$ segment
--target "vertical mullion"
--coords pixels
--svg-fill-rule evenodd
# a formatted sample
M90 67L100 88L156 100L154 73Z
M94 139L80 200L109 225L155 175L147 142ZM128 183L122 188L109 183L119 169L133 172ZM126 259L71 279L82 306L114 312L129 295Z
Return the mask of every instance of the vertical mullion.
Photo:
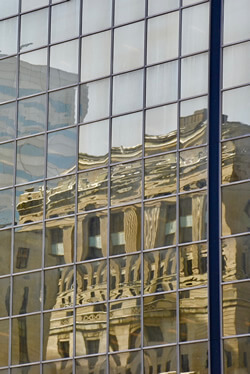
M209 236L208 247L208 265L209 311L209 328L210 362L210 373L221 373L221 350L220 333L221 329L220 310L220 246L219 240L220 236L219 191L220 186L219 179L219 163L220 109L220 93L221 39L221 0L211 0L210 27L210 58L209 91L209 145L208 149L209 157L209 164L208 173L209 177L208 198L208 232Z

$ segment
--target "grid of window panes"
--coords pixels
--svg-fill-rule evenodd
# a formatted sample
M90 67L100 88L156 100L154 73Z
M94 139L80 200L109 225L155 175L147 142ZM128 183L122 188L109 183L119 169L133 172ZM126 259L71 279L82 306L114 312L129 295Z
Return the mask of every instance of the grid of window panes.
M208 373L207 220L207 168L209 1L182 0L0 0L0 207L0 373L71 373L106 374ZM235 188L244 189L245 184L232 184L225 193L233 194ZM239 140L230 143L230 151ZM240 44L232 48L244 48Z
M249 249L250 243L249 229L250 225L250 169L249 165L250 143L250 113L249 109L250 95L250 76L249 72L250 52L250 25L249 21L250 3L246 0L240 0L236 3L231 0L224 0L223 49L222 105L221 138L221 181L222 185L221 192L221 233L222 237L221 244L222 292L222 327L224 360L224 374L236 372L248 373L250 369L250 316L249 311L250 303L250 253Z

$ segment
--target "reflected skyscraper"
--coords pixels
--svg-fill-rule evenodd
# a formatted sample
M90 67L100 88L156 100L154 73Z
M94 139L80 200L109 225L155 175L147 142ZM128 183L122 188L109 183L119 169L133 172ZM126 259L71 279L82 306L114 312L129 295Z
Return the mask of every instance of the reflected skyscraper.
M213 2L192 0L170 1L140 0L38 0L4 0L0 5L0 26L2 46L0 58L0 319L0 374L39 373L88 374L213 374L214 361L218 360L221 374L248 373L250 369L249 290L250 261L249 242L250 213L249 138L250 121L248 103L250 93L244 57L249 53L249 27L245 15L250 8L246 0L240 0L237 6L230 0L224 0L221 48L223 56L221 96L220 134L217 142L221 148L216 164L210 165L214 149L209 142L213 133L212 117L214 93L210 83L213 78L209 65L213 58L214 51L209 42L210 26L215 18ZM217 286L220 294L219 320L213 320L213 293ZM222 349L215 359L211 334L217 327ZM219 209L210 205L213 183L218 183ZM209 259L215 254L220 264L216 273ZM220 236L212 238L213 226L220 225ZM243 69L233 72L238 58ZM213 278L219 279L214 287Z

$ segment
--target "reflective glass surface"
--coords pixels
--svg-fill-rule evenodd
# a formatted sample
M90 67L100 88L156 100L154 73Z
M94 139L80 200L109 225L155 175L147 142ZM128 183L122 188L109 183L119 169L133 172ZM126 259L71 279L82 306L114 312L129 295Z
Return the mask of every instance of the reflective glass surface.
M0 193L0 204L1 208L0 213L0 227L3 228L3 227L11 225L13 220L12 216L13 196L13 189L8 189L4 190L1 190Z
M0 187L6 187L13 184L13 176L14 168L13 170L14 164L14 144L15 143L11 142L9 143L1 144L0 147Z
M144 364L145 374L156 373L160 370L164 370L167 372L176 372L176 366L177 362L176 357L176 346L170 346L168 347L154 348L152 349L144 350Z
M15 217L16 223L21 224L33 222L42 220L43 216L43 206L44 186L43 182L21 186L16 188L16 202Z
M244 337L240 338L226 339L225 338L223 347L224 361L224 373L229 374L232 370L236 372L245 371L246 373L249 368L249 364L248 359L249 355L250 339L249 337Z
M181 64L181 96L182 98L199 95L207 93L208 89L208 53L202 54L182 59Z
M11 230L1 230L0 233L0 275L3 275L11 273L10 272L10 263L11 257L10 259L11 253Z
M6 277L4 278L0 278L0 289L1 294L5 301L5 303L1 303L0 310L0 318L9 316L10 314L10 277ZM1 329L0 331L2 332ZM0 325L1 327L1 323Z
M180 167L179 171L180 175L180 192L189 191L195 189L199 189L203 188L207 186L207 150L204 146L203 148L197 148L190 150L180 152Z
M0 21L0 37L1 53L0 57L2 57L14 54L17 52L17 22L18 18L14 17L3 21ZM3 15L3 12L0 5L1 17L0 15L1 19Z
M13 304L12 313L15 315L20 314L24 314L41 310L41 272L34 272L23 275L18 275L13 278Z
M53 6L51 14L51 43L63 40L72 38L78 36L79 28L79 10L80 0L71 0L63 3L59 6Z
M141 372L141 363L140 352L136 351L132 351L130 352L115 354L113 354L109 356L110 373L115 374L117 370L117 366L119 366L127 370L129 370L133 373L138 374ZM112 348L114 338L112 337L114 336L110 336L110 345Z
M1 60L0 61L0 68L1 76L0 89L1 87L0 94L0 102L4 102L5 101L10 100L16 97L16 91L17 69L17 59L16 57L13 57Z
M31 135L41 132L45 132L46 122L46 95L39 95L41 96L36 96L29 99L22 100L18 102L18 136L22 136Z
M228 43L240 41L246 39L250 37L250 27L249 22L248 15L250 11L250 5L248 0L238 0L236 5L236 2L232 0L224 0L224 43Z
M43 9L34 12L25 14L21 16L21 29L20 48L20 52L22 52L48 44L48 9ZM29 31L32 29L32 32Z
M0 7L1 18L4 17L8 17L8 16L16 14L18 11L18 0L10 0L12 1L5 2L1 2Z
M197 372L201 374L207 374L209 373L208 368L208 345L205 341L204 343L200 342L199 343L193 344L185 344L181 345L180 350L180 362L181 374L183 374L189 372Z
M223 87L226 88L247 83L249 82L249 72L248 68L250 59L250 42L245 42L247 43L243 43L225 48L224 47L223 54ZM242 64L241 69L236 69L237 66L240 66L241 61L246 61L246 64Z
M34 0L21 0L21 11L24 12L36 8L48 5L49 1L50 0L39 0L34 2Z
M77 123L77 109L76 105L78 94L77 86L72 88L70 88L50 93L49 96L49 110L48 129L50 130L58 128L63 127L74 125Z
M7 366L8 364L8 360L9 344L8 346L9 338L9 320L7 319L5 320L0 320L0 329L1 333L0 346L0 365L3 366ZM3 374L7 374L8 372L8 370L5 371L7 372L3 371ZM1 373L2 374L2 370Z
M106 356L104 355L102 356L97 356L84 358L78 359L76 361L76 374L88 374L90 370L93 370L98 372L99 370L104 374L106 374Z
M208 265L207 256L207 244L202 243L200 244L193 244L185 246L180 247L179 254L180 288L184 288L198 286L207 284L207 269Z
M66 215L73 214L75 211L75 189L76 183L75 176L70 176L64 177L48 181L46 185L47 186L46 191L46 218L53 218Z
M145 0L115 0L115 24L120 24L137 20L144 17L145 9Z
M104 29L111 27L112 4L112 0L83 0L82 19L82 34L86 34L98 31Z
M148 9L149 15L165 12L179 7L179 0L148 0Z
M1 141L8 140L13 138L15 134L15 125L16 107L16 103L8 103L10 104L0 105L0 139Z

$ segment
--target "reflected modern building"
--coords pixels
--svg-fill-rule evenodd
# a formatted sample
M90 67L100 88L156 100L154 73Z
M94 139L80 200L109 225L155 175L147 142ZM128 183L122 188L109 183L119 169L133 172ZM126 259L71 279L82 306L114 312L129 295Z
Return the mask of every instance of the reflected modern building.
M250 29L247 15L250 9L248 0L215 0L1 0L0 7L0 295L0 374L53 374L248 374L250 370L250 251L249 247L250 209L250 150L249 75L248 70ZM214 64L220 70L221 82L214 78Z

